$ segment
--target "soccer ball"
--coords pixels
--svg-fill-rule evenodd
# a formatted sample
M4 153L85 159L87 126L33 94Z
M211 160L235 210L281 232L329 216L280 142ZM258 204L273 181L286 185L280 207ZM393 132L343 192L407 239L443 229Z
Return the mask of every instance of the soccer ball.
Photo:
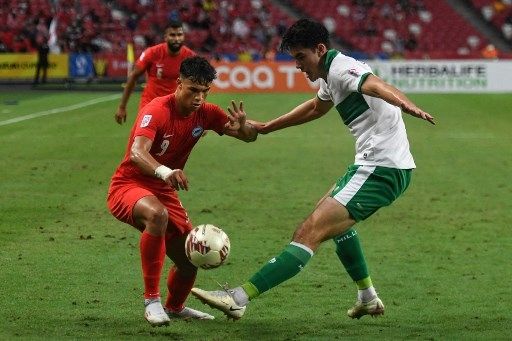
M210 269L218 267L223 264L228 257L230 250L230 241L226 233L221 229L210 224L203 224L194 228L187 237L185 243L185 251L188 258L193 265L199 268L206 269Z

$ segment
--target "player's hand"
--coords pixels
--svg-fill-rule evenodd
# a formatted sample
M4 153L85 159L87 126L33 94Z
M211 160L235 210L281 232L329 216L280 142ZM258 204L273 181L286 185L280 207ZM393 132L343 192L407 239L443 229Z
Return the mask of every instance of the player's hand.
M267 124L268 123L265 123L253 120L246 120L246 122L253 126L260 134L266 134L270 132L268 129Z
M181 189L187 190L188 192L188 180L183 170L179 169L174 169L169 175L168 177L164 179L165 182L172 186L175 190L179 191Z
M415 117L420 118L424 120L426 120L432 124L435 125L434 118L433 116L415 106L408 105L407 103L403 102L402 102L401 106L401 110Z
M118 124L122 124L125 122L126 122L127 113L125 108L118 108L117 112L115 114L115 119Z
M242 129L245 125L246 119L246 114L243 108L243 103L241 100L238 106L236 105L235 101L231 101L232 108L228 107L227 109L229 113L228 116L229 122L224 126L227 128L233 130L238 130Z

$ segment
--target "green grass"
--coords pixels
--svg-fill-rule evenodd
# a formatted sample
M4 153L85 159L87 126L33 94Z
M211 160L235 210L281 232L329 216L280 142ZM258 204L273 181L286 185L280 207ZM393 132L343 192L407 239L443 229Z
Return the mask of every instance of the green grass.
M337 260L332 242L324 244L301 274L251 303L245 317L236 323L228 322L223 316L190 298L188 305L209 311L218 317L213 321L173 321L169 327L152 328L142 319L142 287L136 230L115 220L106 209L105 198L110 176L123 155L130 125L118 126L113 119L117 100L0 127L0 307L0 339L22 338L125 339L199 340L424 339L512 339L511 303L512 187L510 180L512 134L511 95L411 95L418 104L436 116L437 127L407 116L405 120L417 166L409 191L390 207L382 210L358 226L374 281L387 308L385 317L377 319L365 318L354 322L344 314L355 298L355 288ZM239 284L284 247L296 226L310 213L315 204L353 160L353 140L334 111L318 121L258 138L257 143L247 144L211 133L196 146L186 167L191 189L180 196L194 224L212 223L223 228L231 237L232 249L228 264L218 269L200 272L196 285L215 289L215 281ZM0 121L110 95L106 93L32 91L0 93ZM311 95L272 95L213 95L208 99L225 107L230 99L244 99L250 117L263 120L279 115ZM129 121L133 120L138 96L130 100Z

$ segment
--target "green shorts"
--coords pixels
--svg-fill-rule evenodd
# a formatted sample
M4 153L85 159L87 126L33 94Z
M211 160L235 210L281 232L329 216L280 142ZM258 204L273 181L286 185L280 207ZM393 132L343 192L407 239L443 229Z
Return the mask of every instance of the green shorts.
M388 206L406 190L409 185L412 173L412 169L397 169L378 166L372 166L350 165L345 175L338 180L330 196L345 206L354 220L359 221L366 219L382 207Z

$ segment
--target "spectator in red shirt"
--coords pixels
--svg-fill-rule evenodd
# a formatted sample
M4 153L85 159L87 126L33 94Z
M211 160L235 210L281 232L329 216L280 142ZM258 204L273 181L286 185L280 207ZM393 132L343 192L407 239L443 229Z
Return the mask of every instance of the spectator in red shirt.
M138 79L142 74L146 73L147 82L140 101L139 110L156 97L164 96L174 92L177 86L177 80L179 76L179 70L181 62L188 57L195 55L192 50L183 45L185 39L182 22L173 19L169 24L165 30L164 38L165 42L158 44L147 49L141 54L128 78L118 109L115 115L115 119L118 124L125 122L127 117L126 106L135 85Z
M188 190L189 184L183 169L192 149L205 130L213 130L221 135L225 134L247 142L255 141L258 132L247 122L242 103L238 106L233 102L228 115L217 105L206 103L205 99L216 76L216 71L204 57L194 56L184 60L180 67L176 93L156 98L140 110L133 126L124 158L112 177L107 200L110 212L119 220L133 226L142 232L140 243L140 250L144 287L145 318L152 325L162 325L170 323L169 317L207 319L213 319L214 316L183 306L196 279L197 268L190 263L185 254L185 240L192 227L190 220L176 193L181 189ZM167 282L168 294L164 307L161 303L159 285L163 265L166 254L174 263L169 272Z

